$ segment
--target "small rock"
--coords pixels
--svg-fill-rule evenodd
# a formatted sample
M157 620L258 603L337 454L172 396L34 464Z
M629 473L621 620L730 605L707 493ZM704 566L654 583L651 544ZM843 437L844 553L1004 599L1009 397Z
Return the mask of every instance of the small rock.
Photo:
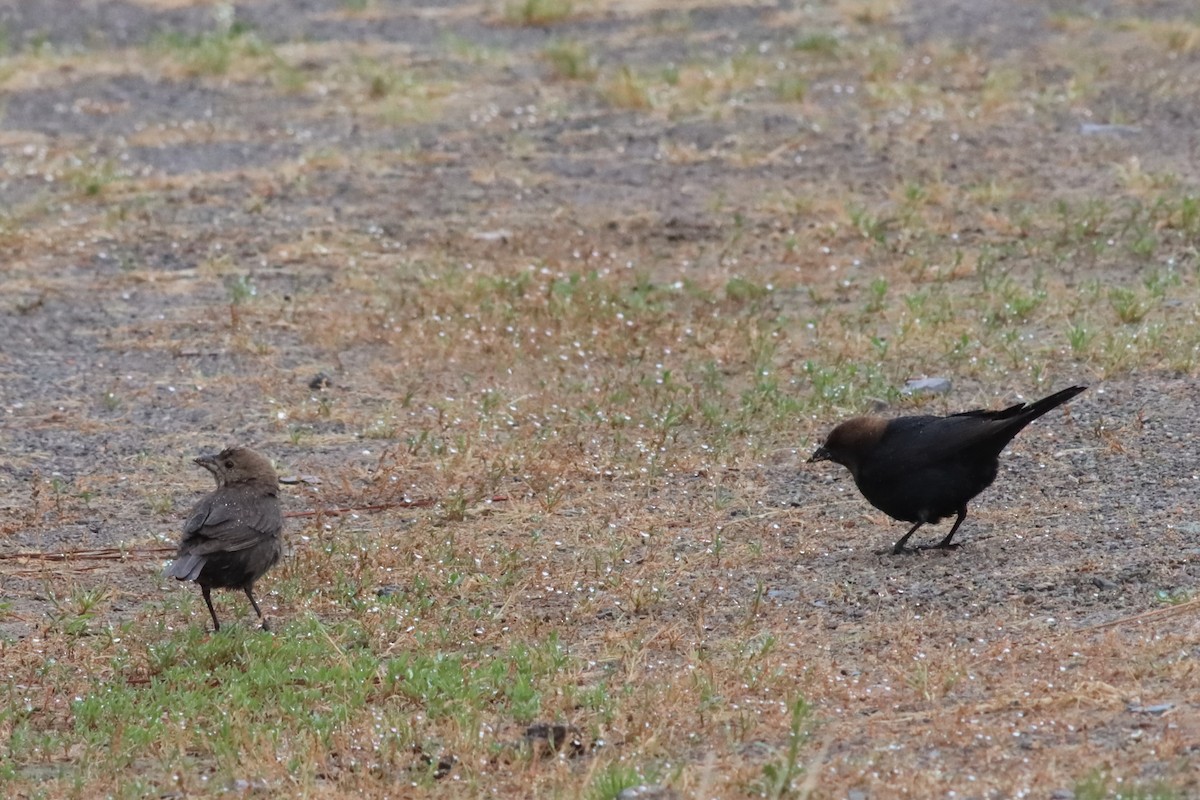
M1120 588L1118 583L1099 576L1093 576L1092 581L1093 585L1102 590L1112 590Z
M426 752L422 745L416 744L410 749L417 757L417 761L412 768L418 770L432 770L432 777L439 780L449 775L458 763L459 759L453 754L439 749L439 752L433 753Z
M394 584L386 584L378 587L375 593L378 598L387 598L403 594L405 590L400 585Z
M906 395L929 394L942 394L950 392L952 384L949 379L940 377L909 379L902 388L901 393Z
M1142 713L1156 715L1161 715L1174 708L1174 703L1162 703L1153 705L1145 706L1136 704L1128 706L1128 710L1132 713Z
M868 800L869 796L867 792L859 789L849 790L847 794L847 800Z
M774 753L775 749L773 744L760 740L753 740L744 743L738 748L737 752L741 756L753 759L760 759L768 757Z
M269 792L270 788L269 784L265 780L259 779L252 780L242 779L235 779L229 787L234 793L249 795L265 794Z
M643 784L625 788L618 793L617 800L679 800L680 795L669 787L655 784Z
M308 384L310 389L317 390L331 388L333 385L332 379L324 372L319 372L311 378Z
M1082 123L1079 128L1079 132L1083 135L1135 135L1141 133L1141 128L1137 126L1116 124L1108 124Z
M422 755L422 762L426 768L432 768L434 779L440 780L451 773L458 761L457 757L451 754L442 754L437 757L436 761L432 756L426 755Z
M512 231L505 229L498 229L490 231L479 231L471 234L472 238L480 241L489 242L499 242L506 243L513 236Z
M1076 795L1072 789L1064 788L1060 788L1053 791L1050 795L1050 800L1075 800Z
M440 779L446 777L451 771L457 762L457 758L453 756L442 756L438 761L434 771L434 779Z
M318 485L322 483L322 479L318 476L308 475L290 475L286 476L280 476L278 480L280 484L289 485L301 484L312 485Z

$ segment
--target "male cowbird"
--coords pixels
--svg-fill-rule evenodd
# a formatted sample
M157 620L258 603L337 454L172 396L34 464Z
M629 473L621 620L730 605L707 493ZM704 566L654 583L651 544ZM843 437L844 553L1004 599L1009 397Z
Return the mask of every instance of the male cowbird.
M1001 451L1028 424L1087 389L1077 385L1030 404L1018 404L999 411L975 410L947 416L909 416L890 419L875 417L856 417L837 425L808 462L831 460L848 468L862 494L872 505L897 520L915 523L893 548L893 553L902 553L909 538L925 523L935 523L953 514L958 515L949 533L934 547L947 549L967 513L967 503L991 484L997 476Z
M209 594L213 588L243 589L266 631L270 629L252 593L254 583L280 559L282 518L278 497L277 473L265 457L249 449L234 447L215 455L196 457L195 462L213 474L218 488L198 503L186 523L176 559L166 568L166 575L199 584L216 632L221 628Z

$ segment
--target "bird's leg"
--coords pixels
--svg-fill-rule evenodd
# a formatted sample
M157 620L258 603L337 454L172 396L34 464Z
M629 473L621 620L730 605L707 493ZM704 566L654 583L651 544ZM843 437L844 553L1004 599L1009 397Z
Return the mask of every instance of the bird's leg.
M220 626L213 604L211 600L210 587L206 585L201 585L201 589L203 598L206 603L214 624L214 632L218 632L220 630Z
M916 531L919 528L924 524L924 521L918 521L894 546L892 550L892 554L901 554L906 552L905 544Z
M951 529L944 539L931 548L950 549L957 548L959 544L952 544L951 541L959 527L966 518L967 510L965 506L959 510L957 518Z
M262 613L252 593L251 587L245 587L244 590L253 607L262 623L262 629L265 631L270 631L269 623Z

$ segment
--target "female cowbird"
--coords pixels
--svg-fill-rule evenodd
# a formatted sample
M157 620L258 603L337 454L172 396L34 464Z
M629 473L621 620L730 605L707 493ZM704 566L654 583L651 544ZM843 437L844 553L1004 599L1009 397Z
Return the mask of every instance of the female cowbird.
M967 515L967 503L991 484L997 476L1001 451L1028 424L1087 389L1076 385L1031 404L1018 404L999 411L975 410L947 416L911 416L888 419L877 417L856 417L837 425L808 462L831 460L848 468L862 494L872 505L897 520L915 523L895 545L892 553L902 553L909 538L925 523L935 523L953 514L958 515L949 533L934 548L957 547L950 542Z
M243 589L266 631L270 629L252 593L254 583L281 558L282 516L278 499L278 482L276 472L265 457L249 449L235 446L218 454L196 458L195 462L213 474L218 487L198 503L186 523L176 559L167 568L165 575L198 583L217 632L221 628L210 597L212 588Z

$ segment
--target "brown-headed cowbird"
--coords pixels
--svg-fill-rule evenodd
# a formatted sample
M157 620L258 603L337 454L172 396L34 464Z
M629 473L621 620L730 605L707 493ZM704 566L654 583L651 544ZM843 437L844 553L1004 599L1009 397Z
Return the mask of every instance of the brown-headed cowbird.
M196 457L195 462L213 474L218 487L198 503L186 523L176 559L166 568L166 576L198 582L217 632L221 628L210 597L212 588L243 589L266 630L270 628L252 593L254 583L281 558L282 517L278 497L278 480L275 470L265 457L249 449L234 447L215 455Z
M935 523L953 514L958 515L949 533L934 548L955 548L951 541L967 514L967 503L991 484L997 476L1001 451L1028 424L1087 389L1083 386L1073 386L1031 404L1018 404L999 411L975 410L947 416L910 416L888 419L877 417L856 417L839 424L810 458L808 463L830 460L848 468L862 494L872 505L897 520L915 523L895 545L892 553L902 553L909 538L925 523Z

